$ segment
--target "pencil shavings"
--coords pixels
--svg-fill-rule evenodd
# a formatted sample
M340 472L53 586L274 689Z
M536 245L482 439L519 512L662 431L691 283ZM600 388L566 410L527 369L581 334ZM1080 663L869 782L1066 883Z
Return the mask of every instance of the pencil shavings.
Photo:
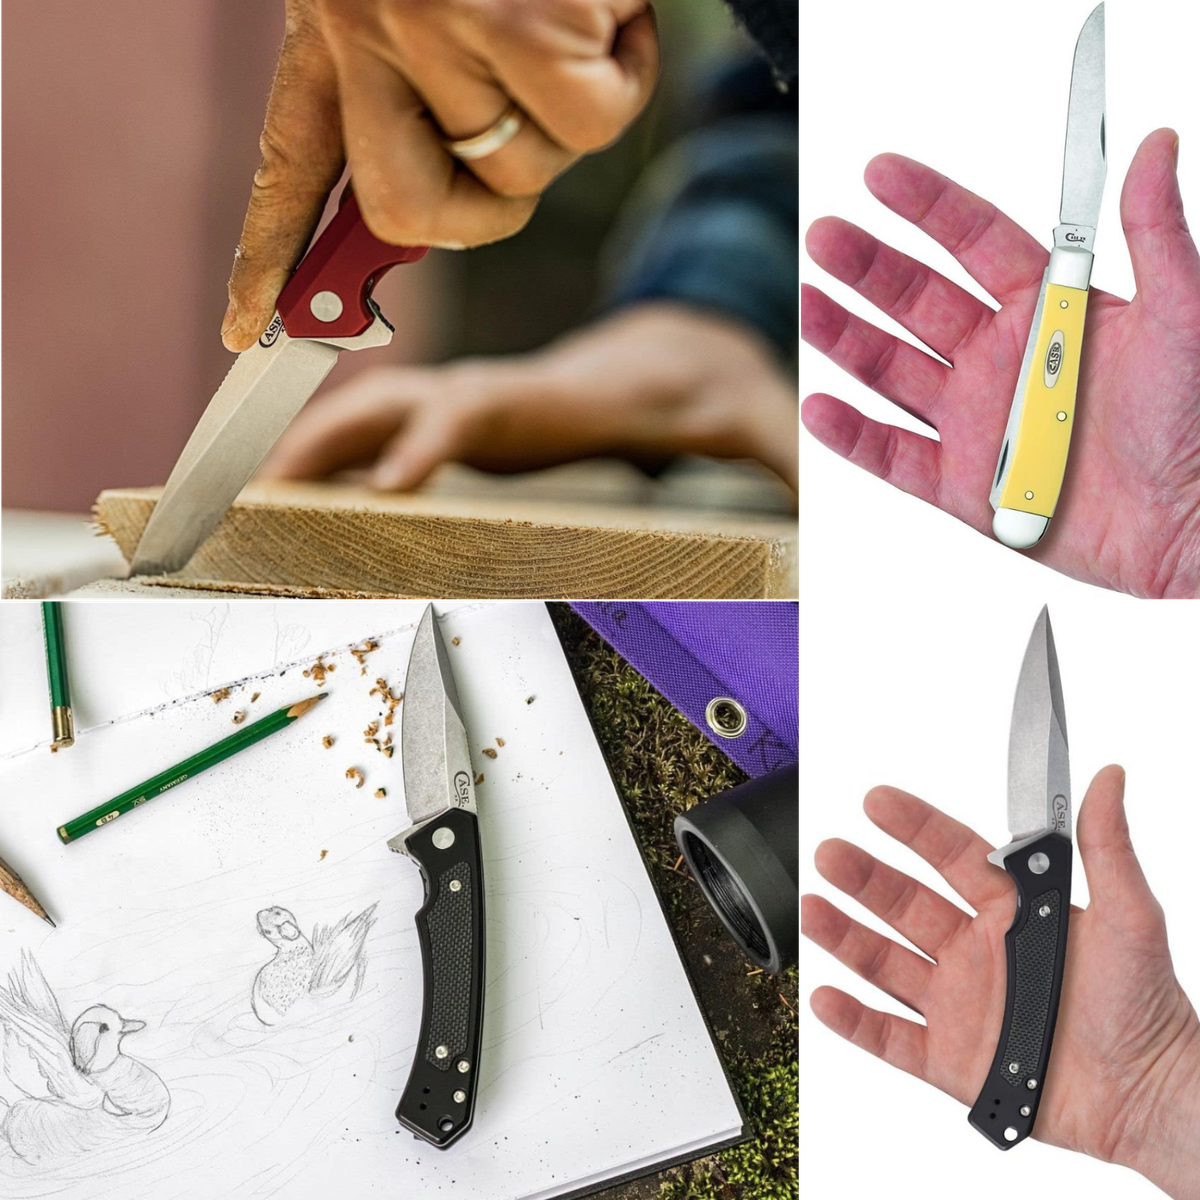
M501 737L498 737L495 739L497 746L501 747L501 748L505 746L505 739Z
M385 679L381 677L376 679L375 685L368 694L373 696L378 695L388 708L383 721L384 726L391 726L394 722L395 711L404 698L404 693L393 695Z
M475 786L478 786L484 782L484 774L480 772L477 776L474 781Z
M498 755L497 750L490 747L486 747L481 751L484 755L492 759L496 759Z
M380 725L380 721L376 720L370 723L364 731L364 736L366 741L370 742L374 740L379 731Z
M215 703L219 703L229 698L231 694L231 688L227 687L223 687L209 694Z
M334 739L332 735L323 735L322 741L322 745L327 749L332 747L334 743Z
M326 663L322 654L312 666L303 672L304 677L310 677L320 686L324 684L326 675L336 670L336 663Z
M328 853L328 849L322 849L320 852L320 861L324 861Z
M456 646L460 645L460 639L457 635L451 639L452 645Z
M361 648L351 648L350 653L360 665L362 675L366 676L366 669L365 660L367 655L378 649L378 642L368 639Z
M381 787L377 789L374 794L376 799L382 799L386 797L386 789Z
M251 697L251 703L256 702L259 698L261 694L260 692L254 692Z
M354 767L346 769L345 778L356 781L355 785L356 789L361 789L365 783L365 777L361 769Z
M246 710L239 710L232 716L232 723L237 724L241 724L245 719L247 715Z

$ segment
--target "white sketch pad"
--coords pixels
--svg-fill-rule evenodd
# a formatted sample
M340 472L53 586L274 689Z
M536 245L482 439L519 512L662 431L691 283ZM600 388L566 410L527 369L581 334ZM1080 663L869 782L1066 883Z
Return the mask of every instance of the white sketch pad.
M475 1126L447 1152L414 1140L393 1118L418 1036L422 980L413 917L423 898L416 864L387 850L384 840L404 826L399 751L389 760L363 741L363 730L384 710L368 691L379 676L400 690L421 602L224 602L72 606L70 664L81 737L73 748L50 755L38 605L6 602L0 639L6 665L0 714L0 850L60 922L55 931L0 895L0 984L28 949L53 989L68 1024L100 1002L147 1027L124 1038L123 1053L160 1076L170 1092L170 1113L155 1131L36 1166L15 1156L0 1137L0 1195L119 1200L356 1196L522 1200L563 1195L737 1137L742 1123L543 605L496 603L438 605L472 741L487 882L487 1001ZM362 990L307 1004L296 1020L264 1028L250 1009L252 981L275 950L257 931L256 913L272 905L287 908L304 934L375 905ZM321 652L388 631L362 673L346 649L328 656L327 700L297 724L68 847L55 838L56 825L232 731L232 713L249 707L251 720L317 690L301 673ZM22 1098L19 1054L7 1050L0 1062L0 1099ZM255 675L219 705L203 693L249 674ZM352 764L367 775L361 790L343 776Z

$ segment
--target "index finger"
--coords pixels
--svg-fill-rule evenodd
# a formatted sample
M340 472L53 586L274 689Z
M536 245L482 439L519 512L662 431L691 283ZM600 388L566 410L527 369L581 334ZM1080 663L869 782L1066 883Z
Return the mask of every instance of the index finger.
M970 275L1003 304L1022 291L1038 287L1050 254L1039 242L990 203L927 166L900 155L883 153L869 162L864 177L868 188L884 205L931 236L963 265Z
M864 809L869 819L886 833L911 849L926 861L977 911L993 901L1013 898L1013 886L1006 872L990 863L986 856L995 848L968 827L915 796L894 787L876 787L864 799Z

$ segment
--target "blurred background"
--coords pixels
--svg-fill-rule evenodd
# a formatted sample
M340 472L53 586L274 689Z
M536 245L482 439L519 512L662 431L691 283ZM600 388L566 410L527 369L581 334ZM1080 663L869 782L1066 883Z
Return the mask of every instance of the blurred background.
M131 0L7 0L3 7L3 162L7 183L3 213L3 503L11 508L85 512L103 488L163 483L189 433L232 361L219 339L227 277L259 155L257 141L283 27L283 0L173 0L168 4ZM605 242L639 176L659 151L687 128L708 79L751 51L720 0L658 0L665 69L655 100L634 128L611 149L581 162L550 188L527 230L506 242L464 253L437 252L384 278L375 295L397 332L391 348L342 357L326 388L380 362L437 362L459 355L530 350L586 319L597 301Z

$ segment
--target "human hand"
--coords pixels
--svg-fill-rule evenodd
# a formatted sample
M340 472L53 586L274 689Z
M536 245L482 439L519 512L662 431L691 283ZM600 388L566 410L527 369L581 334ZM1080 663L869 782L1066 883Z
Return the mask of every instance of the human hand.
M509 237L528 221L544 188L579 157L613 142L646 105L657 78L659 56L654 16L646 0L407 0L286 0L286 31L260 141L262 154L231 276L222 336L227 349L240 352L253 345L273 316L275 301L312 237L327 198L348 159L358 204L372 233L391 244L461 248ZM521 111L522 126L507 144L487 156L463 163L443 147L443 139L467 139L492 127L512 103Z
M806 235L813 261L900 323L952 366L848 313L816 288L802 288L802 338L858 379L937 430L940 442L872 420L828 394L808 396L801 417L811 433L834 452L986 533L991 530L990 485L1049 251L991 205L925 166L899 156L883 154L867 166L866 185L879 200L944 246L1002 306L998 313L936 272L837 217L817 220ZM1121 197L1121 214L1138 289L1131 303L1094 289L1090 296L1076 423L1064 488L1049 533L1031 555L1074 578L1143 596L1200 595L1200 257L1186 225L1175 167L1178 140L1170 129L1146 137L1131 163Z
M374 487L405 491L419 485L441 462L458 461L493 472L523 470L606 453L649 461L681 453L760 460L795 487L798 422L794 388L758 335L741 324L678 304L648 303L627 308L529 355L463 361L429 368L394 367L372 370L311 402L287 429L261 471L266 478L318 478L347 467L371 463Z
M1200 1198L1200 1021L1174 975L1162 910L1148 887L1130 841L1124 806L1125 775L1121 767L1107 767L1095 777L1081 806L1076 837L1092 900L1086 910L1073 909L1056 1035L1034 1137L1138 1170L1179 1200ZM1013 919L1016 892L1007 873L986 861L992 847L971 830L908 793L885 787L868 792L863 808L874 824L932 864L977 915L973 917L940 895L843 840L825 841L816 852L816 868L826 880L887 922L927 958L861 925L817 895L803 897L801 927L806 936L867 980L924 1017L925 1025L871 1009L840 990L821 986L811 996L812 1011L833 1032L970 1105L987 1074L1003 1020L1006 981L1005 934Z

